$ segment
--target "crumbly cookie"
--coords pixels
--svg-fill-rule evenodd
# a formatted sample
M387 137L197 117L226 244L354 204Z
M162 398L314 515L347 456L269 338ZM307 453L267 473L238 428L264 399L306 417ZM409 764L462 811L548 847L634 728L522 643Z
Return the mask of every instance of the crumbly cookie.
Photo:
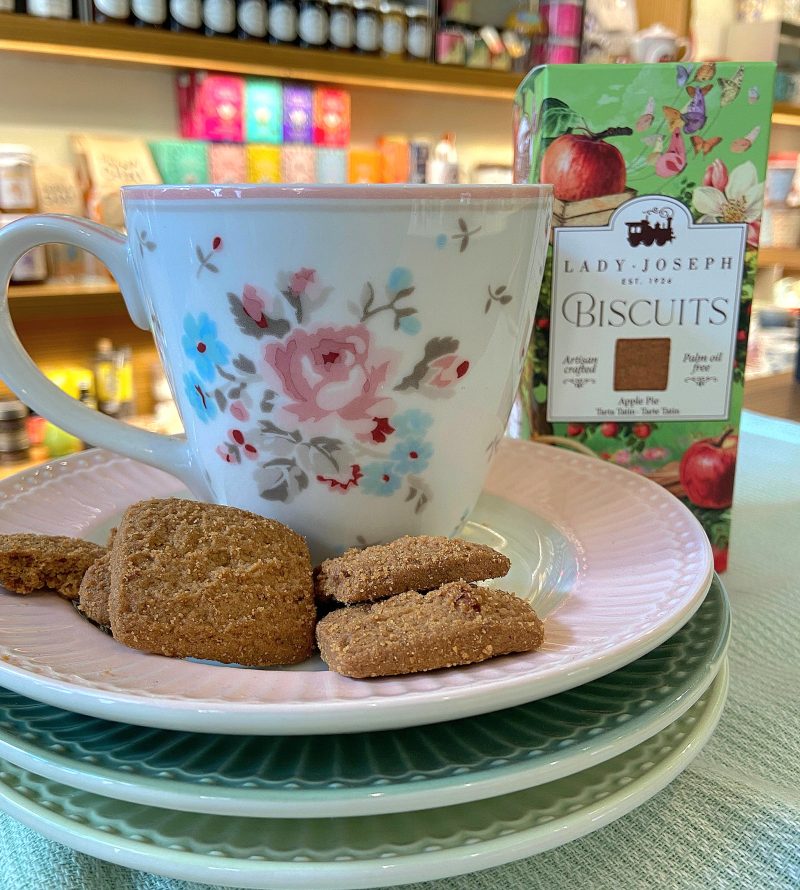
M189 657L258 666L298 663L312 655L315 617L310 558L305 540L282 524L236 508L174 498L143 501L128 508L119 526L111 553L109 616L113 637L131 647L170 656Z
M316 574L316 593L318 601L322 603L331 598L346 604L375 601L402 592L414 590L431 590L453 580L476 581L504 576L511 566L508 558L488 546L445 537L423 536L405 536L389 543L365 548L348 550L340 557L329 559L321 564Z
M71 600L77 600L82 578L87 569L107 551L104 547L82 539L63 536L53 536L28 533L0 535L0 584L12 592L27 594L41 590L52 590Z
M104 627L110 627L109 600L111 581L111 551L108 551L90 566L85 573L80 585L78 601L77 605L80 612L91 621Z
M409 591L379 602L346 607L332 612L318 622L316 636L322 658L332 670L349 677L360 678L396 675L480 662L495 656L538 649L543 640L543 625L533 609L523 600L510 593L460 581L447 584L425 594Z

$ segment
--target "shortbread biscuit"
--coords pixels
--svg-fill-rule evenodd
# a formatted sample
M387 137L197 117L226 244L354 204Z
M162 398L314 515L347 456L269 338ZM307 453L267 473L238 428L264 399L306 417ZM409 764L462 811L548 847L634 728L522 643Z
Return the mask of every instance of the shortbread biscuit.
M346 607L332 612L318 622L316 636L322 658L332 670L349 677L362 678L397 675L480 662L495 656L538 649L543 640L543 625L534 611L526 602L511 593L455 581L425 594L409 591L379 602Z
M111 552L108 551L89 567L84 575L80 585L78 601L78 610L91 621L104 627L110 627L109 602L111 579L111 570L110 566Z
M79 538L22 533L0 535L0 584L12 592L28 594L41 590L52 590L71 600L77 600L82 578L87 569L107 551L104 547Z
M458 539L428 536L405 536L389 543L365 548L348 550L340 557L330 559L322 563L316 574L316 593L318 601L323 603L330 598L346 604L375 601L402 592L414 590L431 590L451 581L477 581L504 576L511 566L508 558L487 546Z
M282 524L236 508L181 499L147 500L129 507L121 521L112 547L109 616L113 637L131 647L170 656L188 657L255 666L298 663L312 655L315 617L310 558L305 540Z

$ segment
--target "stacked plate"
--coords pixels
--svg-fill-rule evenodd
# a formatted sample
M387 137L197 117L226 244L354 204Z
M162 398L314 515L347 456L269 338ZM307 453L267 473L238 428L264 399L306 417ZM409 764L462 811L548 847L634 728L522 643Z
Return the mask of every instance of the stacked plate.
M296 669L257 670L167 659L127 649L89 624L67 603L54 596L0 596L0 808L43 834L76 849L126 866L189 880L242 887L349 888L387 886L480 870L555 847L617 819L664 787L694 758L717 725L727 690L726 652L730 620L727 598L713 571L708 539L689 512L668 492L631 472L546 446L508 441L498 451L480 501L462 534L509 554L513 569L501 584L530 601L545 620L546 642L537 652L422 675L361 681L340 677L313 660ZM127 505L143 498L180 494L179 482L155 470L103 452L90 452L0 483L0 534L21 530L103 539Z

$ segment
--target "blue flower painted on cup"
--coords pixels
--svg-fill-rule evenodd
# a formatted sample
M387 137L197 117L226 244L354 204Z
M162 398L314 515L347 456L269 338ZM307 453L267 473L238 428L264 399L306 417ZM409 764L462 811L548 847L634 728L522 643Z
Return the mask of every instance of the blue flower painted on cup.
M403 267L395 267L390 272L387 283L387 290L392 293L397 293L408 288L412 287L413 277L410 269Z
M424 438L425 434L430 428L433 422L432 416L426 412L418 409L410 409L392 418L392 423L396 432L400 438L411 438L415 437Z
M415 316L406 316L399 319L398 325L400 330L409 335L414 335L420 332L422 326L420 320Z
M216 416L217 410L213 397L206 393L203 388L202 380L195 374L190 372L183 375L184 390L195 413L204 424Z
M432 445L420 438L410 438L397 443L390 456L395 463L396 472L403 474L420 472L426 469L433 454L433 449Z
M190 314L186 315L183 322L184 334L181 341L185 353L194 362L197 372L204 381L212 381L216 374L216 365L221 365L227 363L230 351L217 337L217 326L210 318L207 313L203 312L196 318Z
M383 496L388 496L392 494L400 487L402 480L402 474L397 471L393 462L385 461L372 463L362 467L363 476L360 482L360 487L365 493Z
M442 233L436 237L435 242L437 249L441 250L445 248L448 242L448 238L446 234Z

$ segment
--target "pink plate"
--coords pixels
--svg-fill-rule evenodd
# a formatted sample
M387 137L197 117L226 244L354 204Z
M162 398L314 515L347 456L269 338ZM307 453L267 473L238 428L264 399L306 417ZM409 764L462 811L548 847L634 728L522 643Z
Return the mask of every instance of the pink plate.
M128 649L91 625L64 599L47 594L19 597L0 589L0 685L57 707L112 720L169 729L235 734L321 734L383 729L437 722L501 709L548 696L600 677L645 654L673 634L696 610L710 586L713 570L710 546L701 526L677 499L655 484L624 469L552 447L507 439L499 448L480 500L462 535L500 548L512 558L512 570L500 585L531 601L546 623L546 642L539 652L495 659L481 664L397 678L351 680L330 672L316 658L294 669L259 670L167 658ZM0 533L23 531L80 536L102 541L125 507L142 498L182 494L181 484L163 472L102 451L89 451L0 482Z

